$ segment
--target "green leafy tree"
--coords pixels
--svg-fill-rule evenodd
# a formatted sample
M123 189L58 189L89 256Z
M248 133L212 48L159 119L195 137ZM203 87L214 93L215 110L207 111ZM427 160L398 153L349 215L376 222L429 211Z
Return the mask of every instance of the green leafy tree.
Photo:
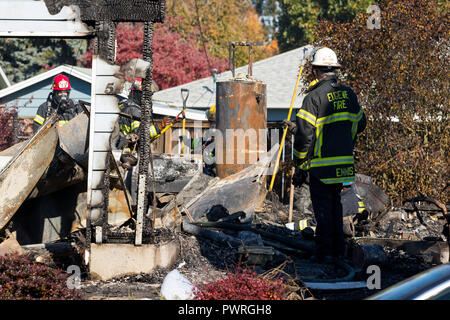
M359 95L361 105L365 108L369 120L367 128L362 135L357 148L359 160L357 171L372 176L399 204L405 199L417 196L419 192L447 201L448 195L443 190L449 180L450 110L448 66L450 62L449 45L449 3L440 3L435 0L383 0L378 3L380 10L380 25L371 29L369 14L361 14L352 22L321 22L316 33L317 45L325 45L335 50L342 65L342 80L354 89Z
M365 12L369 5L373 4L374 0L278 0L280 7L280 13L278 17L278 25L277 38L280 50L282 52L296 48L314 41L314 31L320 20L345 22L343 21L351 21L358 13Z
M197 46L203 50L203 44L208 55L220 58L228 58L228 46L224 43L228 42L239 41L264 42L266 35L263 25L257 12L254 8L250 0L167 0L167 16L177 17L180 21L174 27L185 38L192 36L196 37ZM255 46L253 50L253 60L256 61L272 56L278 52L278 47L275 40L262 46ZM248 48L239 47L236 51L236 65L240 66L248 63Z

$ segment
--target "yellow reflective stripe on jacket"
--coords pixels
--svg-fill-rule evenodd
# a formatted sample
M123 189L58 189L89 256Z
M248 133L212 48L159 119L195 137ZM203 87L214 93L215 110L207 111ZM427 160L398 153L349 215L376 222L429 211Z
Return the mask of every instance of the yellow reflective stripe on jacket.
M153 125L151 125L149 130L150 132L150 137L153 138L157 137L158 135L158 133L155 126Z
M345 112L335 113L328 116L317 119L317 125L322 125L332 123L334 122L347 120L352 121L357 121L361 120L363 114L361 109L361 111L356 114L354 113Z
M58 126L58 128L62 126L66 123L68 123L68 121L66 120L59 120L58 123L57 128Z
M308 84L308 88L312 87L313 86L319 82L319 81L320 80L316 79L312 81L311 81L309 85Z
M300 159L304 159L307 155L307 151L305 152L301 152L297 151L294 147L294 156Z
M352 139L354 140L356 136L357 132L358 124L358 122L353 122L351 130L352 135Z
M297 167L303 170L309 170L310 168L314 168L332 166L346 164L354 164L354 160L353 156L337 156L339 157L318 158L314 158L309 161L305 162Z
M310 168L316 167L320 167L336 165L347 164L353 164L354 160L353 156L341 156L337 157L319 158L315 158L311 160Z
M332 178L320 179L320 181L326 184L344 183L349 182L353 182L355 181L355 177L354 176L352 177L348 177L336 178Z
M316 142L314 150L314 156L321 158L321 151L323 143L323 138L322 131L324 125L340 121L352 121L352 126L351 130L353 139L356 135L358 123L362 118L363 112L361 109L357 114L353 113L345 112L337 113L324 117L317 119L316 124Z
M323 126L317 126L316 129L316 134L315 145L314 154L316 157L320 157L321 155L321 148L323 141L323 136L322 134Z
M138 121L133 121L131 124L131 130L134 130L140 126L140 122Z
M297 167L300 169L305 171L310 169L309 168L310 163L311 162L308 161L304 162Z
M124 135L127 135L130 131L130 127L124 124L121 124L120 126L120 130L122 131Z
M46 119L41 116L37 114L36 115L34 119L35 122L41 125L44 123L45 120Z
M296 116L302 119L303 119L314 126L316 126L316 122L317 118L312 114L306 111L307 110L300 109L297 114Z

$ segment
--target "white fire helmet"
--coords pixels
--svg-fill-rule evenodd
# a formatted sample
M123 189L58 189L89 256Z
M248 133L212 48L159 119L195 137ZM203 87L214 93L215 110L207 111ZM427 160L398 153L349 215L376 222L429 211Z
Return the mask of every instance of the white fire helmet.
M313 58L311 64L314 66L330 67L335 68L341 68L341 66L338 62L337 56L335 52L329 48L325 47L322 47L315 51L315 52L312 58Z

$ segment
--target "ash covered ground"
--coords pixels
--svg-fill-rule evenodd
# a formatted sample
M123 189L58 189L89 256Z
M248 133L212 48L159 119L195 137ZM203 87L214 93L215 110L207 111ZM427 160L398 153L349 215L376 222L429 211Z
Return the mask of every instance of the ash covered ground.
M210 240L197 237L178 231L174 236L179 240L181 248L180 254L172 267L167 269L158 269L151 274L145 274L126 276L106 281L83 281L82 290L86 299L162 299L160 292L162 283L166 275L175 268L196 286L226 276L227 272L233 270L239 265L246 265L236 248L216 243ZM262 274L279 269L278 274L290 281L294 281L299 287L293 299L346 300L360 300L374 294L380 290L360 289L327 291L306 289L300 280L303 276L330 279L342 277L346 274L345 270L330 265L311 263L308 259L309 255L297 250L283 250L279 249L272 261L263 266L250 266L258 273ZM422 215L427 227L411 214L400 208L392 208L379 223L369 229L361 227L356 236L367 236L383 238L424 240L428 238L439 239L443 240L442 234L443 222L438 213ZM388 260L381 268L381 290L434 266L430 260L422 256L411 256L401 250L384 247ZM269 231L273 231L288 236L301 236L299 232L286 229L284 225L287 221L288 205L284 204L276 199L267 199L255 213L253 224L257 224ZM305 209L304 204L305 199L300 192L296 192L296 202L293 214L293 220L308 219L313 219L313 213ZM365 270L356 270L356 275L353 281L366 281L368 275ZM227 231L229 235L237 236L237 231Z
M160 293L162 283L168 273L176 269L192 283L198 285L225 277L227 272L231 272L238 266L246 266L245 261L238 252L238 248L222 244L173 229L157 229L153 236L149 224L144 222L144 242L150 243L177 239L180 245L180 253L171 268L159 268L150 274L127 275L106 281L87 280L84 272L80 290L86 300L137 300L146 299L157 300L164 299ZM304 276L325 279L333 279L346 276L346 271L332 265L310 263L308 254L299 250L276 248L272 261L262 266L247 266L262 274L272 273L284 277L289 283L298 285L295 292L288 299L347 300L360 300L374 294L380 290L359 289L327 291L307 289L301 280ZM444 241L442 232L444 221L438 211L429 206L420 219L414 213L403 208L391 208L377 224L357 226L355 237L363 237L422 240L431 239ZM425 256L415 256L387 246L383 248L388 258L387 262L381 266L381 290L434 266L433 262ZM301 232L287 229L285 225L288 220L288 204L283 203L275 197L267 197L261 206L256 208L252 223L266 230L288 237L304 237ZM64 269L71 264L78 264L82 255L81 251L64 256L50 256L44 252L35 251L29 254L44 257L44 262ZM309 201L304 190L296 190L293 216L293 220L309 219L313 220L314 214L308 209ZM134 234L132 226L126 226L120 230L111 227L109 235L116 235L116 240L132 243ZM366 281L369 275L363 270L356 269L356 274L352 281ZM239 238L239 231L230 230L226 233Z

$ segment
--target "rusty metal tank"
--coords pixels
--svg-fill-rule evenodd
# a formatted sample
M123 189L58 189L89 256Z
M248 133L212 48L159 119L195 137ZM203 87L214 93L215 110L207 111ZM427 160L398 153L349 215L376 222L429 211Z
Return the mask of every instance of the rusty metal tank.
M267 151L267 111L266 84L251 77L239 75L237 77L227 81L217 82L216 93L216 129L221 132L216 133L216 169L219 177L223 178L238 172L256 162L260 156Z

